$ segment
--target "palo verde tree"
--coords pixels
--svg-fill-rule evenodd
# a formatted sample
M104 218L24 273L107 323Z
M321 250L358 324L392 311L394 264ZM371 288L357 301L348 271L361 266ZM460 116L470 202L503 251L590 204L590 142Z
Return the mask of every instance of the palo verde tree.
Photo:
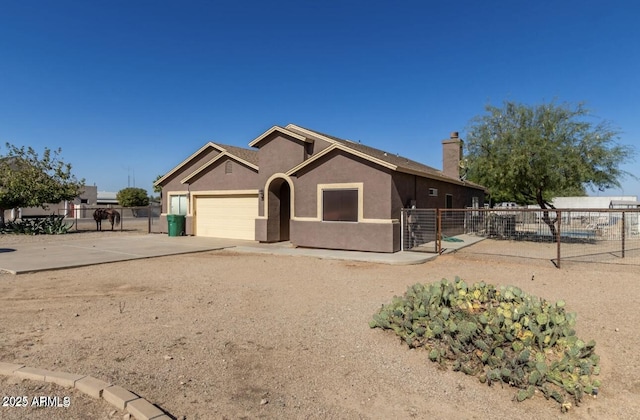
M116 198L119 204L124 207L138 207L147 206L149 203L149 198L147 194L147 191L141 188L129 187L121 190L116 194Z
M6 152L0 156L0 226L5 226L4 211L22 207L41 207L46 210L46 203L57 203L67 200L72 200L80 195L84 186L84 180L77 180L71 172L71 165L63 161L60 156L61 149L52 150L45 148L41 156L31 147L18 147L6 142Z
M467 158L466 164L468 179L487 187L493 199L501 201L515 201L521 204L538 204L542 210L552 209L551 200L555 197L565 195L585 195L586 189L601 190L620 186L619 180L630 174L620 169L620 165L632 159L634 152L632 148L618 143L619 133L606 121L594 123L592 116L582 103L574 107L567 104L557 105L553 103L534 106L505 101L502 108L488 105L485 114L472 119L468 131L466 143ZM543 211L543 219L555 237L557 218L549 218L549 211Z

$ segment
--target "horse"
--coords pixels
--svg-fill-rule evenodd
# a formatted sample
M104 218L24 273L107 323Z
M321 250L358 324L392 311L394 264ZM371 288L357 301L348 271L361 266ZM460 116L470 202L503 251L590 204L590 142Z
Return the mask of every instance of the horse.
M96 231L102 231L101 224L102 220L109 220L111 224L111 230L114 231L114 223L119 226L121 217L119 212L115 210L111 209L103 208L99 208L94 211L93 217L96 222Z

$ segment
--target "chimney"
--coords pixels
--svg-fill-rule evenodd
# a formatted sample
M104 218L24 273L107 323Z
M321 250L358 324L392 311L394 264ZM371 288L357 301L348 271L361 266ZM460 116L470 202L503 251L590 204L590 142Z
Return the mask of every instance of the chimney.
M463 140L459 138L459 132L452 132L449 139L442 140L443 154L443 170L444 174L457 180L460 180L460 164L462 160Z

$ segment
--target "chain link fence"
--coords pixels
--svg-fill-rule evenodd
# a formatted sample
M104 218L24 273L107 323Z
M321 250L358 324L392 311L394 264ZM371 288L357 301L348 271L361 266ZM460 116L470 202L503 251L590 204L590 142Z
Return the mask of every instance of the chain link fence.
M61 210L58 214L65 215L65 219L68 223L72 223L71 230L82 231L93 231L97 230L97 224L94 218L94 211L100 208L106 208L117 211L120 216L120 223L114 223L113 229L119 231L127 231L131 232L136 231L142 233L149 233L161 231L157 227L160 222L161 206L157 205L151 205L142 207L119 207L89 206L77 207L72 210L67 211ZM102 221L102 230L111 230L112 226L108 219Z
M503 209L402 209L402 249L406 250L442 253L450 241L464 242L465 237L484 238L495 243L494 248L489 241L481 246L465 248L465 252L550 260L559 267L562 261L589 262L640 265L640 209L553 209L549 210L511 208ZM509 246L503 246L506 240Z

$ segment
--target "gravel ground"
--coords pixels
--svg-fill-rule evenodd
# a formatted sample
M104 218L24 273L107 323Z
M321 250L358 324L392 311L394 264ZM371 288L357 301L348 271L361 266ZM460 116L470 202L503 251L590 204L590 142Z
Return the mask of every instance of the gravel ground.
M418 266L395 266L294 257L254 255L217 251L14 276L0 274L0 361L93 376L133 391L180 419L234 419L238 418L317 419L437 418L484 419L512 418L527 419L619 419L640 418L640 363L636 308L640 305L639 267L589 264L566 264L558 270L547 261L506 259L461 251ZM461 373L442 370L428 360L426 350L409 350L394 334L367 327L373 312L416 282L429 282L458 275L470 282L482 280L496 284L519 286L529 293L551 300L565 299L569 311L578 313L577 335L586 340L595 338L602 368L599 398L589 397L567 414L539 395L522 403L514 402L515 389L497 386L489 387ZM67 408L0 408L1 419L98 419L121 418L123 413L107 404L55 385L0 376L0 396L69 396L72 404ZM0 237L0 244L41 238ZM472 247L503 246L510 244L485 241ZM59 240L70 240L95 233L61 236Z

